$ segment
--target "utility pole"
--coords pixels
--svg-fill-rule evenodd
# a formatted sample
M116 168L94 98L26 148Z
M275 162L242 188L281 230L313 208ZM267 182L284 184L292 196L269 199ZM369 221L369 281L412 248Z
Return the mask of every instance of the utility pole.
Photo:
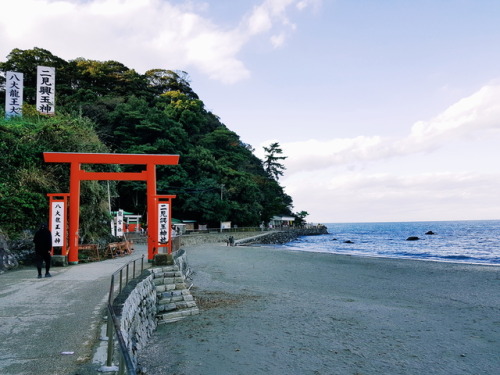
M223 200L223 190L225 186L224 184L221 184L221 190L220 197L221 195L221 200Z

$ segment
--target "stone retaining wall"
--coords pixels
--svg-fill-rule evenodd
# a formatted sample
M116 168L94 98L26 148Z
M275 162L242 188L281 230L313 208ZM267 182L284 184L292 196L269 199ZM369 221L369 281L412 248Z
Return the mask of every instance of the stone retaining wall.
M121 331L134 365L137 366L137 357L138 351L144 348L157 326L156 311L157 313L157 300L153 274L151 274L138 283L130 293L124 302L119 317Z
M124 291L125 299L123 303L118 302L115 309L120 322L120 329L134 364L137 368L137 355L139 351L144 349L149 339L159 324L177 321L185 317L199 313L196 303L185 283L186 276L189 272L185 251L181 250L174 254L175 266L155 267L144 272L150 273L134 286L131 282L129 290ZM121 300L119 295L116 300Z

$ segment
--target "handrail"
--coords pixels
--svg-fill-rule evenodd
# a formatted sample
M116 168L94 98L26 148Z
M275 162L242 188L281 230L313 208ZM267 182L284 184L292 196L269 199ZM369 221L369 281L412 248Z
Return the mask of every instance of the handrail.
M110 371L118 370L118 374L124 374L125 369L128 375L136 375L136 370L121 331L119 322L113 308L113 304L116 296L115 293L115 277L119 275L119 282L117 295L121 293L123 289L127 286L129 282L136 278L136 262L140 260L141 262L141 269L137 276L139 276L144 271L144 254L142 257L129 262L113 273L111 277L110 288L108 299L108 310L107 329L108 345L106 367ZM114 351L114 336L115 332L119 345L119 351L120 359L119 366L116 370L112 363ZM132 277L129 277L130 275L129 269L131 264L133 264L132 271ZM122 271L126 270L125 279L125 283L123 282L124 276Z

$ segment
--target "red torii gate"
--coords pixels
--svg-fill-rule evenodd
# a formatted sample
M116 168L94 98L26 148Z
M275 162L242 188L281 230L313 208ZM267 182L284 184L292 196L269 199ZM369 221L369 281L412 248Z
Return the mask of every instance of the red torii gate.
M129 181L147 181L148 232L148 260L152 261L158 246L158 215L156 211L156 203L158 199L156 188L156 165L177 165L179 161L179 155L152 154L123 154L101 153L70 153L44 152L44 161L55 163L70 163L69 224L69 245L68 262L72 264L78 264L78 239L80 208L80 181L85 180L106 180ZM146 169L141 172L87 172L81 168L81 164L114 164L137 165L146 165ZM171 241L169 241L169 250L171 250Z

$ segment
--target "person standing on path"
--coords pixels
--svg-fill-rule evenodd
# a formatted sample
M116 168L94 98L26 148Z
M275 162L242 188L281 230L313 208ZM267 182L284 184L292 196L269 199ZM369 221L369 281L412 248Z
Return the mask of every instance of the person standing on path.
M42 267L44 261L45 263L45 271L46 269L45 277L51 277L50 271L51 259L52 237L51 233L48 228L46 224L41 224L41 225L37 232L35 233L33 241L35 245L36 263L37 268L38 272L38 278L42 278Z

